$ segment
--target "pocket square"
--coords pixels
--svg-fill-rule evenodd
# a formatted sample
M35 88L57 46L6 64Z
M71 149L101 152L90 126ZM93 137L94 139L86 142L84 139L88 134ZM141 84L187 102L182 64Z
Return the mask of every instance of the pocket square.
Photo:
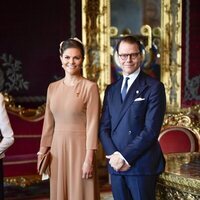
M144 98L138 97L140 98L137 98L133 101L142 101L146 99Z

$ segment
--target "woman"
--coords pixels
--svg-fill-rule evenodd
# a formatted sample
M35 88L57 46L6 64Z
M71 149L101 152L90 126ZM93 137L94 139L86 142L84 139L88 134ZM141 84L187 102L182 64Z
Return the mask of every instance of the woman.
M50 148L51 156L52 157L50 167L50 200L98 200L99 196L96 191L96 176L94 166L95 151L97 147L98 130L100 99L97 84L82 77L81 72L82 65L84 58L84 48L82 42L76 38L71 38L60 43L60 58L65 74L64 78L49 85L47 93L47 98L45 115L38 159Z
M0 92L0 199L3 200L4 198L4 193L3 176L3 160L2 158L6 157L5 156L4 152L13 144L14 140L13 131L11 127L10 123L6 110L5 106L4 99L3 95Z

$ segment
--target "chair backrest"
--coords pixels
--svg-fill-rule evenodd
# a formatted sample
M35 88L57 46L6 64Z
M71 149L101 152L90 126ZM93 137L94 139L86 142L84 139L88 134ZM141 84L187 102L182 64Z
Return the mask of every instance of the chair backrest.
M177 114L166 114L165 117L163 125L158 140L161 146L161 148L164 154L173 153L192 152L196 151L200 151L200 126L199 122L194 116L181 113Z
M39 149L40 140L41 136L43 121L43 119L42 119L38 121L28 121L23 119L16 115L11 114L13 113L8 113L9 119L14 132L14 136L15 140L13 145L5 152L6 156L3 161L4 167L4 176L7 177L11 177L32 175L36 175L37 173L37 153Z
M198 141L194 134L189 130L185 128L181 127L169 127L169 128L162 131L158 139L162 149L163 153L172 153L191 152L198 151Z

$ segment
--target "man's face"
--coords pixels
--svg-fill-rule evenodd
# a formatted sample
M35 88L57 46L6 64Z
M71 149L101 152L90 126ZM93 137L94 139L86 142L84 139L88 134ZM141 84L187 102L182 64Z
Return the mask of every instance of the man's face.
M136 71L140 66L142 61L142 55L141 55L137 44L132 44L122 41L119 46L118 53L119 57L119 61L121 65L123 73L123 75L129 75Z

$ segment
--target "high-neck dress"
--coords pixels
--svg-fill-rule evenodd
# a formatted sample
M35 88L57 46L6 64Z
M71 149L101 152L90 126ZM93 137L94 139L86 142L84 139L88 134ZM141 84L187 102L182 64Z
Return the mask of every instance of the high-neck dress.
M72 86L65 85L63 79L50 84L48 88L45 115L40 147L51 147L51 152L52 158L50 168L51 172L50 179L50 200L98 200L99 198L98 190L96 182L96 174L94 169L93 178L87 179L82 179L82 168L87 149L91 149L96 150L98 145L98 127L99 117L100 99L97 84L84 78L81 78L76 85Z

